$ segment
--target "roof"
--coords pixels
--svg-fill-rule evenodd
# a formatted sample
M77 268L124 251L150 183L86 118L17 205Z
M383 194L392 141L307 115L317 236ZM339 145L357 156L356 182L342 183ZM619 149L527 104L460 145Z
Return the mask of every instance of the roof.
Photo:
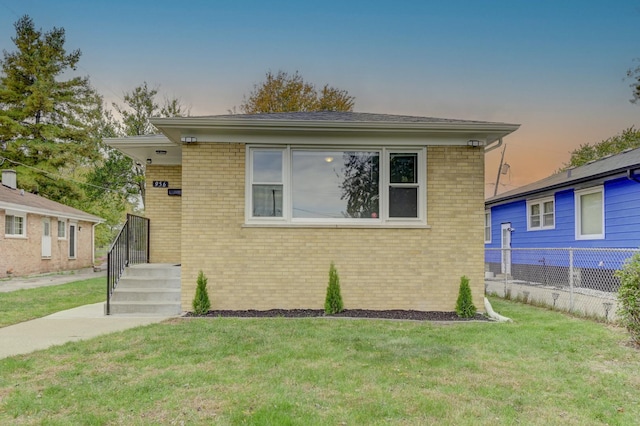
M354 112L319 111L254 114L234 114L192 117L157 117L150 120L162 133L162 137L150 136L105 139L105 142L142 164L180 165L182 146L188 143L292 144L314 146L357 146L386 145L409 146L440 145L467 145L469 141L481 141L480 145L490 145L519 128L518 124L440 118Z
M0 208L3 209L43 215L48 216L54 216L96 223L105 222L102 218L89 214L85 212L25 191L20 189L13 189L1 184L0 185Z
M487 199L484 204L488 205L498 204L508 201L513 201L544 192L571 187L586 182L595 181L618 175L622 176L630 170L640 169L640 148L635 149L628 149L619 154L608 156L598 160L593 161L581 166L568 169L532 183Z
M206 118L224 120L262 120L285 121L326 121L343 122L380 123L485 123L489 123L484 121L464 120L430 117L371 113L353 112L331 111L310 111L306 112L259 113L255 114L233 114L193 117L185 117L188 118Z

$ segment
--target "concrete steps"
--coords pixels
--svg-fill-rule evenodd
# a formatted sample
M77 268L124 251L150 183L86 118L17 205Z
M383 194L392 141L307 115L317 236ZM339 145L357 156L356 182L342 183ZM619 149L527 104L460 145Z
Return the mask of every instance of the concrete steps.
M180 266L169 264L140 264L127 267L110 299L110 315L142 315L146 316L159 315L164 316L179 315L181 311L181 281Z

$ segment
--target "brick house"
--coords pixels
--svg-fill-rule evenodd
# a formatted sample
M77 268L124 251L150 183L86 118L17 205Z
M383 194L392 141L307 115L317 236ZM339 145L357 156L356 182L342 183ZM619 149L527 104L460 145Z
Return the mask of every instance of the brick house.
M0 229L5 230L0 235L0 278L11 276L20 276L80 269L93 266L94 256L94 236L95 226L104 220L79 210L19 189L16 184L16 173L12 170L3 170L0 188Z
M484 153L520 126L512 124L361 113L325 112L290 113L152 119L162 135L111 139L106 142L146 166L146 217L150 219L150 262L182 264L182 310L190 310L200 269L208 278L212 309L323 308L330 263L334 262L339 273L345 308L454 311L461 275L470 277L475 305L482 307L484 267Z

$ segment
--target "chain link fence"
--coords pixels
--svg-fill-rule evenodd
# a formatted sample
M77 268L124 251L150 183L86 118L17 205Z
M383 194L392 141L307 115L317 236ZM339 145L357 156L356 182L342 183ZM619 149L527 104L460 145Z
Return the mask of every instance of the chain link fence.
M617 302L617 292L620 284L614 272L621 269L627 259L640 251L636 249L612 249L538 248L485 249L485 293L533 304L545 306L607 321L616 320Z

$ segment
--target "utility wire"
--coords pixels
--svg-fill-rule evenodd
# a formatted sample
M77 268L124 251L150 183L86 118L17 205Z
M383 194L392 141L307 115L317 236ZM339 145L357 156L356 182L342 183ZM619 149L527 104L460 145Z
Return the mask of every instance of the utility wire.
M84 182L82 182L51 172L36 168L37 167L30 166L8 158L0 156L0 165L5 161L28 168L47 175L50 175L56 178L72 182L80 185L84 185L107 191L118 192L118 190L106 187L103 187Z

